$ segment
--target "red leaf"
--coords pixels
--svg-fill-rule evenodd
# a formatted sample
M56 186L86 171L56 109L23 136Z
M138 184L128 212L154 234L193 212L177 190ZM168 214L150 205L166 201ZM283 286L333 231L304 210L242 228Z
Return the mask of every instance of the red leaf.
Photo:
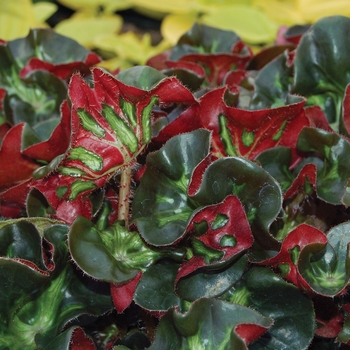
M324 246L328 243L327 237L324 233L317 229L306 224L302 224L289 233L282 243L280 252L274 257L261 262L259 264L271 266L271 267L275 268L282 264L287 264L289 268L288 272L285 276L286 279L294 284L299 288L303 290L312 290L308 284L298 271L297 261L293 262L292 252L294 248L298 248L300 253L307 245L320 245Z
M75 328L72 334L70 342L69 350L96 350L96 348L93 342L84 332L82 328L78 327L76 328Z
M57 127L56 127L48 140L33 145L25 149L22 153L27 156L39 160L43 160L49 162L59 155L65 153L69 144L71 131L70 133L71 125L70 127L71 120L70 113L70 109L67 101L63 101L65 102L61 105L61 120Z
M195 168L192 174L190 182L188 188L187 192L189 196L194 196L198 191L202 183L203 176L205 172L208 167L212 162L212 158L210 154L204 158Z
M321 129L326 131L333 132L333 130L329 125L329 123L324 113L320 107L318 106L309 106L305 108L306 117L307 117L310 123L310 127ZM344 109L343 112L344 114Z
M230 87L235 86L240 86L243 81L247 79L250 73L249 71L243 70L238 70L238 69L228 73L225 78L225 84Z
M47 71L64 80L68 80L74 72L78 71L85 75L90 74L90 67L100 62L101 60L97 54L93 53L89 53L86 58L84 62L78 61L68 63L56 64L49 63L35 57L31 58L24 68L23 66L19 76L23 79L31 72L37 70L43 70Z
M247 345L262 336L268 329L268 327L264 327L256 324L240 324L235 327L235 331L237 334L246 344Z
M246 110L228 106L225 102L224 98L227 88L223 87L207 92L200 100L198 105L193 105L172 122L162 129L159 134L155 139L156 142L164 142L173 136L185 132L189 132L202 127L214 132L212 138L213 154L218 157L227 156L243 156L249 159L254 159L257 155L263 151L277 146L277 145L295 148L299 134L303 127L309 125L309 121L306 116L303 108L305 101L270 109L258 110Z
M111 283L110 286L111 294L114 305L118 313L122 313L131 303L138 283L142 276L141 270L133 279L125 283L121 284L115 284Z
M168 59L171 53L171 50L167 50L148 59L147 63L145 64L156 69L160 71L167 68L166 62Z
M170 68L175 69L173 68L187 70L192 72L196 74L196 75L204 78L205 74L205 71L202 66L201 66L195 62L181 61L183 60L177 61L166 60L165 63L167 68Z
M25 127L23 122L12 127L6 134L2 142L0 153L0 162L2 166L0 168L0 189L5 189L31 177L32 172L40 166L35 161L29 158L24 155L21 148L22 142L22 134Z
M28 193L29 193L33 180L31 179L15 185L0 193L0 212L3 217L8 218L17 218L21 216L25 211L25 205Z
M196 230L196 225L206 221L207 229L205 233L199 236L195 236L192 240L197 240L203 243L205 247L211 250L222 254L221 258L213 262L206 262L206 258L202 255L193 257L179 268L175 284L182 278L202 267L212 265L216 263L228 260L244 250L248 249L253 243L253 236L243 207L240 201L236 196L230 195L225 198L223 202L205 207L196 213L191 220L186 230L187 233ZM218 218L224 220L221 222L216 222Z
M287 190L285 194L284 199L287 199L293 197L301 191L305 186L305 181L308 180L312 185L314 190L316 190L316 184L317 168L315 164L306 164L301 170L298 175L293 182L289 189Z
M192 62L197 64L201 66L206 70L208 83L213 86L217 86L221 85L223 81L226 74L230 71L234 69L243 69L246 67L252 56L252 54L242 42L238 41L233 47L230 53L201 54L197 53L187 54L181 57L178 61L183 61Z
M319 325L316 330L315 333L316 335L327 338L333 338L337 337L343 326L344 320L344 318L340 312L339 312L331 318L326 320L321 319L317 317L316 318L317 322Z

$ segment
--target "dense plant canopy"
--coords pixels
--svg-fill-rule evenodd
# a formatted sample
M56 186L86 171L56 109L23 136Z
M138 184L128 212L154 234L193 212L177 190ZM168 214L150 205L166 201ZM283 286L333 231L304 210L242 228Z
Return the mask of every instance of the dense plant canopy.
M348 244L350 240L349 206L350 150L350 67L348 58L350 19L341 15L321 19L310 27L292 26L272 45L255 55L237 34L197 23L169 50L150 58L146 64L112 73L97 66L102 58L72 40L49 29L34 29L25 37L1 42L0 79L0 281L0 349L254 349L340 349L350 344L350 302L348 293L350 273Z

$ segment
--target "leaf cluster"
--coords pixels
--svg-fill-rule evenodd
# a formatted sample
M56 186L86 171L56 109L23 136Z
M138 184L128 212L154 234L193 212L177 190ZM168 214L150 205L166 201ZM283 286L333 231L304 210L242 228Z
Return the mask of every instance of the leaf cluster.
M158 349L337 349L349 345L349 295L350 262L348 249L350 226L349 220L350 136L348 37L350 19L341 16L323 18L309 28L291 27L284 37L284 44L276 44L256 54L235 33L196 24L168 51L151 58L146 65L123 70L116 74L95 66L101 58L68 38L46 29L32 30L27 37L1 43L0 82L0 215L0 273L1 277L0 310L0 349L15 349Z

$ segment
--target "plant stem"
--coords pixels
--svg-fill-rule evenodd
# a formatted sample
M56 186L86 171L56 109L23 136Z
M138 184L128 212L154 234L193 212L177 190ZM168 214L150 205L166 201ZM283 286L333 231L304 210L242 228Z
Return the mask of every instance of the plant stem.
M122 171L121 176L119 192L118 213L118 220L123 220L125 223L125 227L127 227L129 222L129 203L130 191L131 179L132 171L131 167L127 167Z

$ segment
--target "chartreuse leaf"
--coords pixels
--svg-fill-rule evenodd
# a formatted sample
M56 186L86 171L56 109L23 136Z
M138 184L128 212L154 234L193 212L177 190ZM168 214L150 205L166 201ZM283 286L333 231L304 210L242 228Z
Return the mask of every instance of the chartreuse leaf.
M202 298L196 301L192 304L187 312L182 313L174 309L170 309L165 316L163 316L159 324L154 342L148 349L150 350L173 349L203 350L206 349L232 349L243 350L247 349L247 343L258 338L271 326L272 320L247 307L219 300Z
M320 294L332 297L339 294L345 289L348 284L350 276L350 260L348 244L350 239L350 224L347 222L332 228L327 235L328 242L326 247L318 246L314 247L310 245L306 247L301 251L298 264L298 268L300 273L314 291Z
M336 205L341 204L349 205L350 201L347 192L348 181L350 176L350 160L348 156L350 149L350 145L348 141L337 134L313 128L304 128L300 134L297 145L298 149L305 152L314 152L323 161L323 165L318 162L317 171L317 195L325 201Z
M237 3L230 6L224 6L203 16L202 20L205 24L236 32L246 42L252 44L271 43L275 38L278 30L278 26L276 22L272 20L256 7L243 4L237 4Z
M350 80L350 73L348 68L349 46L349 39L346 34L350 29L350 19L343 16L334 16L324 18L315 23L308 32L304 34L297 48L294 63L294 72L295 70L293 92L306 96L308 105L317 105L321 107L325 113L330 124L335 131L339 130L339 123L341 116L341 108L345 89Z
M171 249L156 250L149 247L142 240L138 232L134 231L129 231L123 226L117 222L104 230L100 230L94 226L92 222L83 217L78 217L72 225L68 235L68 241L72 258L85 273L99 280L115 283L124 283L134 278L140 270L144 271L156 261L163 257L167 257L182 258L182 253L170 250Z
M268 268L258 268L256 267L249 270L238 284L223 296L223 299L249 307L257 311L263 315L273 320L273 325L264 335L249 346L251 350L266 349L276 350L281 349L307 349L314 335L315 325L315 318L312 301L302 293L299 289L292 285L287 283Z
M147 167L146 171L141 179L141 183L136 192L133 204L132 220L137 226L140 231L141 236L148 242L154 245L165 245L172 244L182 236L185 232L187 221L193 211L198 205L187 196L187 190L190 180L192 172L197 165L205 158L208 153L210 141L210 133L202 128L191 133L180 135L169 140L159 151L149 154L146 161Z
M96 316L111 309L112 305L108 290L104 290L104 285L78 275L75 268L69 261L67 246L66 242L67 226L48 219L38 219L39 227L35 228L35 219L25 220L21 219L12 221L0 229L3 238L8 239L2 243L8 246L8 254L0 258L1 264L0 273L2 282L0 295L1 303L0 347L6 349L31 349L44 348L59 334L66 323L84 313L89 313ZM45 264L45 270L40 270L36 262L44 261L43 255L51 258ZM48 244L44 245L38 237L45 240ZM28 257L32 252L33 258ZM27 250L22 249L26 245ZM48 249L51 249L51 256Z

